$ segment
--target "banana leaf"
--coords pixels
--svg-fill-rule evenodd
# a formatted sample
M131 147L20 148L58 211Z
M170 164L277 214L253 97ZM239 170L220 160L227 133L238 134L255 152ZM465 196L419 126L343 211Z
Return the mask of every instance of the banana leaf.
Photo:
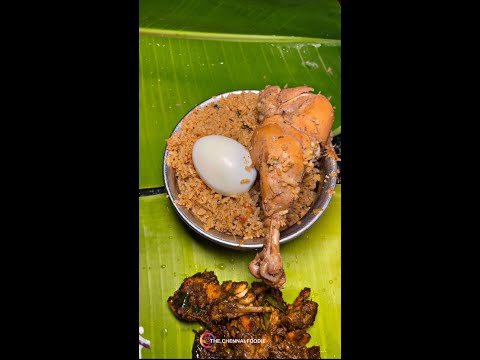
M190 358L194 337L193 330L199 330L201 326L196 323L189 323L178 320L169 308L166 301L180 285L184 278L205 270L214 271L220 282L227 280L242 281L258 281L249 273L248 266L256 252L241 252L220 247L192 232L179 218L169 200L163 195L140 197L140 281L139 285L140 299L139 322L145 331L142 336L151 341L151 349L142 349L142 358ZM283 291L285 300L289 303L293 301L303 287L310 287L312 291L311 298L319 304L315 324L308 330L312 337L308 346L319 345L321 358L340 358L341 286L340 259L340 220L341 186L338 187L326 211L307 233L281 247L288 285Z
M326 96L330 96L332 105L336 108L333 128L340 126L341 116L340 91L340 47L338 41L325 40L285 42L281 39L273 38L259 42L244 36L226 40L210 39L210 34L199 38L146 35L140 37L140 188L164 186L161 168L166 141L175 126L185 114L197 104L215 95L228 91L244 89L262 89L269 84L283 86L287 84L291 87L308 84Z
M240 1L210 0L183 0L179 1L153 0L140 0L140 11L139 24L141 28L179 30L186 31L263 35L278 35L332 39L340 39L340 7L338 1L334 0L244 0Z
M340 6L336 0L319 1L315 0L181 0L177 2L156 0L140 0L139 57L139 146L139 184L141 189L163 186L162 160L167 138L180 119L197 104L219 93L242 89L262 89L267 85L290 86L309 85L329 97L336 110L333 128L335 135L341 131L341 67ZM151 341L151 349L142 349L142 358L190 358L194 335L192 331L200 325L178 321L168 308L166 300L179 286L184 278L204 269L215 271L219 280L254 281L248 270L248 264L255 254L225 249L211 243L191 231L179 218L165 195L139 197L140 214L139 325L145 328L143 336ZM340 216L341 186L339 186L328 208L316 224L299 238L282 246L282 254L289 283L284 291L285 299L290 303L303 287L311 287L313 300L319 303L317 319L310 331L312 338L309 345L320 345L322 358L340 358Z
M162 158L167 139L178 121L195 105L213 96L226 91L245 89L262 89L267 85L291 86L309 85L329 97L336 109L333 130L338 134L341 123L341 104L340 89L341 69L340 6L336 0L320 1L188 1L173 2L149 0L141 0L140 5L139 73L139 119L140 146L139 184L141 189L163 186L162 167Z

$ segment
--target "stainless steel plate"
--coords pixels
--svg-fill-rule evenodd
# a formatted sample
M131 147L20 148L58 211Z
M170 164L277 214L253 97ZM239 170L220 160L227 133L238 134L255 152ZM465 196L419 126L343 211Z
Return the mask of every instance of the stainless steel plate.
M213 242L226 247L238 250L249 250L262 248L263 244L263 237L250 240L245 240L240 243L241 238L237 236L236 239L231 235L220 232L214 229L206 231L203 228L203 224L186 208L178 205L174 202L179 198L179 192L174 169L167 165L168 150L166 149L164 155L164 161L163 170L165 186L170 199L176 211L185 223L193 229L194 231ZM327 181L320 184L317 190L317 196L309 211L301 220L301 224L296 224L282 231L280 235L280 243L282 244L292 240L302 234L308 229L320 218L330 202L332 195L328 192L335 189L336 181L336 177L330 177L325 180ZM221 97L226 97L231 94L239 94L243 92L248 92L259 93L259 90L236 90L238 91L227 92L213 97L203 102L190 111L177 125L171 134L173 134L181 129L182 121L194 110L205 106L213 102L217 103ZM335 160L330 158L322 158L321 161L325 174L329 174L333 171L337 171L337 164ZM319 209L318 213L314 213L314 209Z

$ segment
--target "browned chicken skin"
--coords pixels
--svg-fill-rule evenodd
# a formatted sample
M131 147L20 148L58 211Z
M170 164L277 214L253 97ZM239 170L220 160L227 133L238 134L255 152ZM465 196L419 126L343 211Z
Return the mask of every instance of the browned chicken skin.
M262 205L266 217L265 222L269 227L269 231L265 237L263 249L250 264L249 269L253 276L263 279L269 285L281 289L286 280L279 248L280 234L280 229L286 225L286 220L285 216L291 209L300 192L300 188L305 171L305 166L313 166L313 162L320 157L321 151L329 139L334 117L333 108L328 99L322 95L310 93L315 89L305 86L281 89L277 86L267 86L259 95L257 107L261 124L256 128L252 137L250 151L253 163L259 173Z

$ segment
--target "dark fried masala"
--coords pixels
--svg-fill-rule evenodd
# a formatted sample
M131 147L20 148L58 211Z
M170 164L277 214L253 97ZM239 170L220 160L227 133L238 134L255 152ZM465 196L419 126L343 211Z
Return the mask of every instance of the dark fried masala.
M310 337L306 330L314 324L318 304L308 299L310 292L310 288L304 288L292 304L287 304L283 299L281 290L272 287L263 282L255 282L249 287L247 282L224 281L221 285L214 273L205 271L186 278L178 290L167 301L170 308L179 319L187 321L198 321L205 329L196 332L192 352L192 359L224 359L237 358L263 359L274 358L301 358L320 359L320 350L318 346L307 347ZM210 348L203 347L201 337L207 331L217 339L227 339L212 343Z

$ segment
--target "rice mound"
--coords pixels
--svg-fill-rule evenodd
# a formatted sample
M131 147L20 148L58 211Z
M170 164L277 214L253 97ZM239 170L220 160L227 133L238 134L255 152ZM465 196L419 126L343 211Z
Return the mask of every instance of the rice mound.
M260 205L260 197L259 176L249 192L241 195L233 196L223 196L210 189L201 179L194 168L192 157L193 144L202 137L209 135L222 135L236 140L248 149L254 129L259 125L257 118L258 114L256 107L259 94L244 92L240 94L231 94L225 98L221 98L216 105L212 103L202 108L196 109L183 120L181 129L170 137L167 141L167 147L168 151L167 164L175 170L180 195L176 203L189 209L203 224L205 231L214 228L221 232L241 237L246 240L264 236L264 215ZM287 216L288 226L295 224L307 213L316 195L315 190L322 177L313 159L313 154L305 154L305 173L298 199L294 202L293 210Z

